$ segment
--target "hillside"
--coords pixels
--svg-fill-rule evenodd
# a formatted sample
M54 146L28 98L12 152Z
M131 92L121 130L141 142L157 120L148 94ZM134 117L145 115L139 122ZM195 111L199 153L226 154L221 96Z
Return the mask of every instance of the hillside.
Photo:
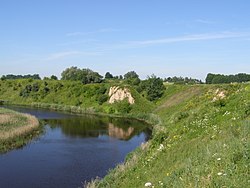
M158 125L155 125L154 130L153 139L149 142L143 145L133 153L128 156L127 161L124 165L120 165L101 181L97 180L88 187L144 187L151 184L154 187L248 187L250 178L250 105L250 84L233 84L229 85L213 85L191 86L168 86L164 97L159 101L154 113L158 115L160 120Z
M26 105L30 105L58 110L68 111L82 113L104 113L108 114L141 113L146 113L150 112L153 108L154 104L152 104L147 100L139 95L133 87L126 85L118 83L105 83L87 84L85 85L80 82L76 81L37 80L29 79L21 79L19 80L8 80L0 81L0 99L6 103L13 104ZM108 99L109 89L113 85L127 88L132 94L136 101L134 105L129 105L126 101L122 102L118 102L112 105L108 103ZM148 108L143 108L145 104Z
M250 148L250 84L193 85L166 85L166 89L163 96L155 102L150 102L140 94L131 86L120 86L129 88L135 100L135 104L129 106L126 102L121 102L113 104L108 104L108 97L101 101L102 96L107 95L110 87L118 84L105 83L84 85L79 82L59 81L6 80L1 82L0 99L13 104L23 104L78 112L86 112L116 114L125 115L144 119L153 124L153 132L152 139L127 156L126 163L118 166L113 170L102 180L96 180L88 185L90 187L145 187L146 182L153 187L247 187L250 180Z

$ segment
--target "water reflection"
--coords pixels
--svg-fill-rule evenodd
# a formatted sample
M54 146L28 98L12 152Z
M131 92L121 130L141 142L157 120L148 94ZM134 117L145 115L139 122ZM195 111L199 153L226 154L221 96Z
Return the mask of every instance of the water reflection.
M12 151L0 156L0 187L23 187L27 188L40 187L48 187L52 188L63 187L82 187L82 182L89 181L97 176L102 177L106 175L110 168L114 168L119 163L123 162L126 155L148 139L151 134L147 124L139 121L128 119L93 116L87 115L78 116L70 114L66 114L53 111L29 108L15 107L11 108L21 112L29 113L46 122L45 131L40 137L21 149Z
M77 117L65 119L48 119L44 121L52 128L56 128L60 127L64 135L74 138L78 138L97 137L105 135L121 140L129 140L136 135L138 135L142 132L145 132L146 136L150 134L150 131L144 123L139 121L126 119L127 120L117 118L101 117L97 118L94 116L87 116L81 117Z

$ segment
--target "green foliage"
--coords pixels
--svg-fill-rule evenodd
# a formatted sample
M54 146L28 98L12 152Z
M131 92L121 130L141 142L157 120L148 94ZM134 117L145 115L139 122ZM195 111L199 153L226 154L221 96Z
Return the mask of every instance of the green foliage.
M12 79L10 80L15 79L30 79L41 80L40 76L38 75L40 74L29 75L31 74L25 75L17 75L10 74L6 75L3 75L1 78L1 80Z
M124 101L115 102L117 103L115 105L118 112L118 113L125 114L129 113L132 109L132 107L130 103L126 100L122 100Z
M147 78L147 80L143 81L140 86L140 90L142 91L145 90L146 92L147 98L149 101L153 101L158 99L163 95L165 88L163 84L163 80L160 78L155 76L155 75L151 75L153 76Z
M138 74L134 71L131 71L127 72L124 76L125 81L127 79L134 79L139 78Z
M57 76L53 75L49 78L52 80L58 80Z
M185 77L186 78L181 77L177 77L175 76L173 77L169 77L164 79L164 82L179 84L202 84L202 81L198 79L191 78Z
M108 95L102 94L104 95L99 96L98 100L98 104L101 105L108 100L109 96L108 98Z
M96 93L99 95L102 95L106 93L107 89L103 84L99 89L98 88Z
M228 83L232 83L237 82L239 83L246 82L250 81L250 76L249 74L241 73L234 75L229 75L215 74L209 73L206 78L206 83L209 84L215 84Z
M61 73L62 79L63 80L80 81L84 84L95 83L100 83L102 80L102 76L98 73L93 71L89 69L80 69L76 67L72 67L68 68Z
M105 75L105 79L110 79L114 78L112 74L109 72L108 71Z

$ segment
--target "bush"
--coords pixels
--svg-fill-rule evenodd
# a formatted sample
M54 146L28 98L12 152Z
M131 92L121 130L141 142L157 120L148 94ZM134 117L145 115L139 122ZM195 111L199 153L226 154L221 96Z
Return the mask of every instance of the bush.
M117 107L117 111L120 113L128 113L132 110L132 106L130 104L127 100L124 100L116 103Z
M100 96L99 96L98 100L98 104L101 105L108 100L108 95L102 95Z
M105 94L107 90L108 89L104 86L101 86L96 92L96 94L101 95Z

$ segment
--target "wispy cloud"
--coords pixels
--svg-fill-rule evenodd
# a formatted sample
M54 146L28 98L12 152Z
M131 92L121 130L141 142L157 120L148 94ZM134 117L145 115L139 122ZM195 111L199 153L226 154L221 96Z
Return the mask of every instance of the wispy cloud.
M68 37L79 36L88 35L101 33L105 33L119 31L118 29L110 28L103 28L95 31L83 32L75 32L67 33L66 36Z
M94 39L88 39L84 40L79 40L67 42L56 44L59 46L64 46L77 45L86 44L90 44L98 42L98 40Z
M175 43L179 42L194 41L214 40L219 39L228 39L232 38L249 37L250 35L250 33L248 32L221 32L219 33L209 33L192 35L178 36L180 37L165 38L149 40L139 41L131 41L129 42L132 47L135 46L144 46L162 44Z
M213 21L204 19L198 19L194 20L195 22L205 24L214 24L217 22Z
M64 52L59 52L51 54L46 58L44 59L48 61L62 59L67 57L82 56L95 56L100 54L96 52L90 52L74 51L62 51Z

